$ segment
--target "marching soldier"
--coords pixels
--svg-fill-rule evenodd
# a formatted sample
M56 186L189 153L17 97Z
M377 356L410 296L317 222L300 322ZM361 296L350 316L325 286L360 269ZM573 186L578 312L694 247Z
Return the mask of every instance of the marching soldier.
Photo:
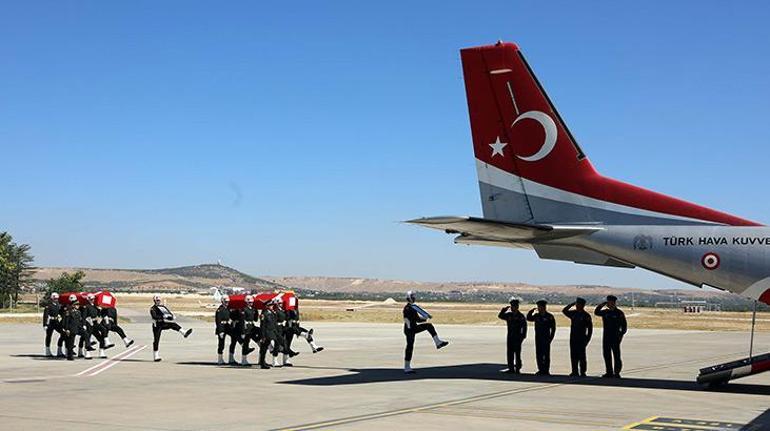
M286 329L287 315L283 307L283 303L279 297L275 297L271 302L273 305L276 316L277 327L277 338L273 341L274 348L272 353L273 355L273 366L276 367L285 366L290 367L294 365L288 362L288 351L286 341ZM278 355L282 355L281 362L278 361Z
M266 353L269 348L271 343L278 344L279 335L278 322L278 317L276 311L277 306L275 301L271 301L266 304L265 310L260 314L260 325L262 336L260 344L260 350L259 354L260 367L264 369L269 367L265 360ZM273 366L279 366L277 359L276 347L273 347Z
M290 357L296 356L299 353L291 351L291 346L294 336L305 338L305 339L312 349L312 353L317 353L324 350L324 347L316 345L313 336L314 329L306 329L301 326L299 320L299 311L298 306L295 309L286 311L287 318L286 331L286 346Z
M427 321L431 316L415 304L416 296L413 291L408 291L406 294L407 303L403 310L404 325L403 330L406 340L404 371L407 375L415 372L411 367L411 361L413 354L414 343L416 334L426 331L432 336L436 349L441 349L450 343L440 339L433 325Z
M221 297L221 304L217 309L215 313L215 333L217 336L217 349L218 365L223 365L225 364L223 356L226 336L231 335L232 331L229 306L229 296L225 295Z
M230 334L229 354L228 363L230 365L236 365L238 364L235 359L235 351L238 344L243 344L243 340L242 338L244 325L241 310L234 309L230 309L230 323L231 321Z
M585 299L578 297L576 301L564 307L562 311L565 316L570 319L571 323L570 328L570 341L571 377L581 376L585 378L587 369L586 348L591 338L593 329L591 315L584 310L586 302ZM574 305L575 309L571 309Z
M627 331L627 322L624 313L616 306L617 298L613 295L608 295L605 302L598 305L595 310L596 315L602 317L603 327L603 337L602 342L603 354L606 371L602 377L607 378L621 378L620 373L622 369L622 365L620 345L624 336Z
M527 315L527 320L535 323L535 333L536 357L538 370L535 375L550 375L550 346L556 331L555 317L546 310L547 301L545 299L537 301L537 309L531 309ZM536 310L538 314L534 314Z
M127 348L134 344L134 340L127 337L125 331L119 326L117 310L113 307L102 307L100 314L102 318L102 325L104 329L105 342L108 347L112 344L109 340L109 332L113 332L117 333L124 343L125 347Z
M66 344L66 359L71 361L74 360L75 338L80 332L82 327L81 316L77 306L78 301L76 295L73 294L68 297L69 304L65 307L62 322L62 328L65 336Z
M509 306L503 307L498 315L499 319L506 321L507 328L506 349L507 363L508 367L500 372L519 374L522 367L521 354L521 349L522 343L527 335L527 319L519 310L519 300L511 297Z
M92 336L96 335L102 354L105 347L104 340L101 336L101 332L97 327L98 323L99 311L94 304L95 300L95 296L90 293L86 295L87 303L80 308L83 327L79 343L79 350L78 357L82 356L88 360L92 359L90 352L94 350L92 342ZM85 353L82 352L85 347Z
M174 321L175 317L171 311L164 305L163 306L160 296L156 295L153 298L154 305L150 308L150 314L153 321L153 360L156 362L162 361L159 354L159 344L162 332L162 331L170 329L178 332L186 338L194 331L191 329L184 330L181 326Z
M242 310L243 332L242 355L241 366L251 366L247 359L248 355L255 350L250 347L250 342L254 341L259 345L260 337L260 329L257 325L256 322L259 316L258 310L254 307L254 297L250 295L245 296L246 307Z
M51 338L54 331L59 334L59 340L65 337L62 330L62 324L61 317L63 309L59 303L59 294L55 292L50 294L50 299L44 310L43 317L43 326L45 330L45 356L49 357L53 356L50 349ZM57 356L62 356L63 354L60 344L57 350Z

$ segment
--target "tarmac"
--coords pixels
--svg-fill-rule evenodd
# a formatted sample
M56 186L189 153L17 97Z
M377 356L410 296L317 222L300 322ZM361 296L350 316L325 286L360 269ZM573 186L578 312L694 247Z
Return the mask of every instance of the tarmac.
M709 391L694 383L699 368L747 356L750 341L747 333L631 329L623 343L624 370L622 379L603 379L600 329L589 346L589 378L569 378L568 328L559 328L552 349L552 377L536 377L532 336L525 341L523 375L503 374L505 331L504 327L449 325L438 327L440 335L452 344L438 351L427 334L418 334L413 365L418 373L407 376L402 373L404 339L400 325L320 322L303 325L315 328L316 339L327 350L313 355L304 340L295 340L293 348L302 353L293 359L294 367L262 370L257 367L216 366L216 341L212 323L189 319L183 322L196 330L188 339L167 330L161 343L162 362L152 363L151 332L148 322L123 324L124 329L137 343L127 350L120 344L109 351L110 360L70 361L43 358L43 334L41 325L0 324L0 421L2 429L91 430L380 430L419 429L423 431L465 429L506 430L517 428L540 430L770 430L770 373L748 377ZM757 333L754 353L770 352L770 333Z

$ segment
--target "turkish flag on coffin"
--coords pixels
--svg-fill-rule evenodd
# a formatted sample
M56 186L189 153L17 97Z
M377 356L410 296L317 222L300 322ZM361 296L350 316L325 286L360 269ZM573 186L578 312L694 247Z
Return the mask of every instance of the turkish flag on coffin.
M116 297L112 295L109 291L105 290L95 294L95 305L105 308L115 308L117 303Z
M95 306L114 308L116 305L116 298L108 291L104 290L93 294L95 297ZM69 305L69 296L76 295L79 305L85 305L88 303L87 298L88 292L65 292L60 294L59 299L59 303L63 305Z
M280 295L283 305L283 310L294 310L298 305L298 299L293 291L283 291L281 292L261 292L253 295L255 308L261 310L266 308L266 304L275 298ZM229 308L239 310L245 308L246 305L245 300L246 294L229 295L230 303Z
M86 298L87 292L65 292L60 294L59 299L59 303L63 305L69 305L69 297L72 295L76 295L79 305L84 305L88 303Z

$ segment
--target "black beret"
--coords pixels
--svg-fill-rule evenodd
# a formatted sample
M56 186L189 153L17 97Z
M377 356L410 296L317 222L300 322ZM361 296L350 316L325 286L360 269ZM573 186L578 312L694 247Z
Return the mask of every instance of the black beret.
M575 302L578 304L582 304L584 305L586 304L586 300L584 298L578 297Z
M536 305L540 306L541 305L546 305L547 303L548 302L544 299L543 299L536 301Z
M608 295L606 299L608 302L617 301L617 297L613 295Z

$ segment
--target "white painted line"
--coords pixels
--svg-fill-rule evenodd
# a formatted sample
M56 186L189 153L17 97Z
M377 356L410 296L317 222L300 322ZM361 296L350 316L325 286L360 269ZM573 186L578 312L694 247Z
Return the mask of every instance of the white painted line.
M100 367L104 366L113 361L121 358L125 355L128 354L138 348L138 346L134 346L119 354L114 356L114 357L101 362L91 367L76 374L75 376L78 376L86 374Z
M129 354L125 355L118 359L113 360L109 364L104 367L97 370L87 376L95 376L118 364L121 361L130 357L139 352L148 346L144 345L129 353Z

